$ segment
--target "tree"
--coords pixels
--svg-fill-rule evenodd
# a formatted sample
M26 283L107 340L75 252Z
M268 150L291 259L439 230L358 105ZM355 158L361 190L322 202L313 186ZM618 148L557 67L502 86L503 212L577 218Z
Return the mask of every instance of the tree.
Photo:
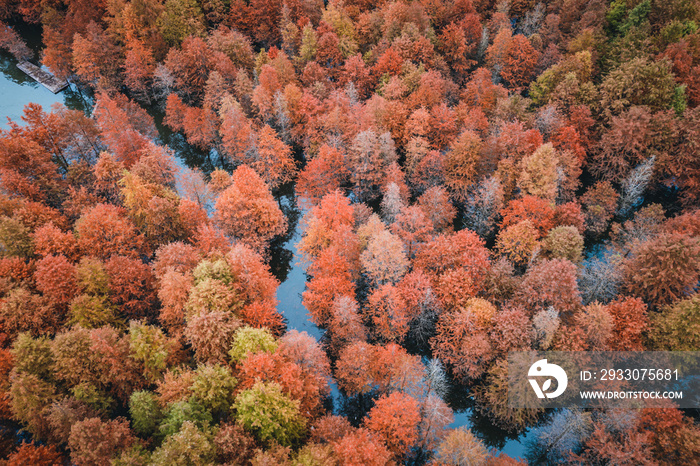
M293 400L283 393L279 384L275 383L268 383L258 382L251 388L240 392L236 397L234 406L237 420L245 429L254 433L259 440L268 444L273 440L282 445L290 445L297 441L304 433L306 428L306 422L299 412L299 401Z
M187 318L187 323L184 332L184 336L191 345L195 352L195 356L198 361L213 363L225 363L228 359L227 347L229 349L233 341L235 333L241 324L240 319L228 311L220 312L215 311L213 312L204 312L193 315Z
M247 358L240 364L239 376L241 380L241 388L245 389L253 387L255 383L262 381L278 383L284 393L294 400L299 402L299 412L302 417L309 420L314 418L323 411L322 400L329 392L327 381L293 362L288 361L278 353L272 353L260 352Z
M379 436L364 428L359 428L348 433L338 440L332 443L333 449L336 454L339 458L343 458L346 464L356 466L364 465L373 466L380 466L388 463L392 459L392 454L384 445Z
M517 293L517 299L530 309L543 309L550 305L561 312L573 312L580 304L581 300L577 284L575 265L566 260L561 259L541 260L528 269Z
M432 238L434 231L433 223L420 206L415 205L403 208L396 217L396 221L391 227L392 232L400 237L407 247L407 254L409 258L413 258L420 245L426 242ZM436 212L434 217L438 217L440 214Z
M0 47L1 47L9 52L18 60L25 60L33 57L33 53L16 32L15 30L3 23L2 28L0 31Z
M663 110L678 104L670 61L666 60L651 61L646 57L637 57L623 63L607 75L601 84L601 107L604 111L604 115L608 118L621 113L632 105L646 105L653 111Z
M278 352L286 359L314 373L320 377L330 377L330 363L326 354L321 347L316 339L304 331L300 332L293 329L280 338L279 343Z
M122 162L128 168L138 160L141 152L155 137L156 131L152 118L140 107L135 103L129 100L120 93L112 97L100 92L97 96L94 114L98 122L103 140L118 161Z
M566 259L574 263L580 263L584 247L584 240L575 226L559 226L550 230L543 242L543 250L548 257L556 259Z
M180 273L190 273L201 260L200 254L194 246L178 241L176 241L159 247L156 251L153 265L154 275L160 280L169 271Z
M141 362L144 369L143 374L145 378L152 382L160 380L164 372L168 366L176 363L180 356L181 348L180 344L177 340L167 337L161 329L157 327L140 323L133 320L129 322L129 346L131 357Z
M214 439L217 453L217 459L232 464L240 464L250 460L254 453L255 439L243 429L240 425L228 422L220 424L221 425Z
M693 295L663 308L662 312L653 316L649 327L651 340L655 347L661 350L678 351L690 350L698 347L697 335L696 330L700 321L697 316L700 316L700 299L697 294Z
M517 183L519 187L525 195L530 195L553 201L557 195L557 191L559 179L557 154L551 144L546 144L541 146L531 155L523 159L520 166L521 170Z
M283 317L276 311L277 301L276 294L279 283L263 260L262 256L243 244L234 244L225 258L233 277L236 277L236 285L245 301L240 316L244 323L257 328L266 327L274 334L280 334L284 328Z
M467 196L465 210L465 216L464 220L467 227L483 237L489 237L493 232L499 213L503 207L504 197L503 189L499 180L494 176L482 179L475 191Z
M452 409L442 400L441 396L435 393L429 393L426 398L422 401L421 412L421 422L419 426L420 446L427 449L434 449L447 433L447 426L455 421Z
M130 340L128 335L121 335L112 327L106 326L90 330L80 326L76 326L71 329L58 334L52 342L52 348L54 360L54 377L71 387L72 391L81 390L92 393L109 402L108 397L113 397L126 404L132 392L145 386L146 382L143 376L144 368L138 360L131 355Z
M472 289L475 294L484 286L485 273L490 267L489 252L481 238L474 232L467 230L461 230L455 233L442 233L423 245L418 252L414 261L414 268L419 268L426 272L435 286L441 276L449 271L460 270L464 272L462 277L465 285Z
M534 462L547 462L556 463L568 460L572 453L580 450L584 439L589 435L592 425L590 413L574 408L572 409L565 409L555 414L548 423L543 426L534 429L534 438L528 445L527 456Z
M592 234L597 235L604 233L617 208L617 202L619 195L608 181L599 181L594 185L587 189L583 196L581 196L581 202L584 207L584 215L586 219L586 227Z
M456 210L450 201L449 196L446 190L440 186L435 186L430 188L418 197L418 206L433 225L433 229L438 233L451 228L456 216Z
M478 410L486 415L498 426L507 430L513 430L529 426L535 423L543 410L536 405L529 408L509 408L508 403L508 396L520 396L527 400L531 391L530 387L525 387L529 390L527 394L513 393L509 391L508 368L507 360L500 359L488 369L483 382L474 387L473 392Z
M191 395L191 388L194 378L194 370L182 366L168 369L157 383L156 391L160 407L172 407L175 403L187 401ZM168 414L170 414L170 408Z
M64 256L60 255L56 256L48 255L38 262L35 273L35 277L37 288L42 294L50 299L55 303L60 305L64 305L70 302L77 292L77 284L75 268Z
M68 443L71 454L71 460L79 464L91 466L103 465L120 452L132 446L135 440L129 428L128 421L122 418L105 422L99 418L93 418L75 423L72 428Z
M655 160L655 156L652 156L646 161L634 168L624 180L622 186L620 204L618 208L617 213L621 215L627 215L631 209L635 207L641 203L643 199L643 195L652 177Z
M585 348L595 351L607 351L609 348L609 342L613 334L614 323L612 316L606 307L598 303L592 303L577 312L574 317L575 327L580 333L580 337Z
M167 437L161 446L156 449L153 453L150 464L157 466L164 466L168 465L179 466L184 466L196 464L211 464L215 458L215 446L212 440L213 435L210 429L206 427L200 428L193 422L189 421L184 421L177 432Z
M201 108L197 107L190 107L182 103L179 98L174 93L168 97L166 111L167 120L165 120L170 127L178 131L183 131L189 143L203 150L208 150L218 138L216 123L217 119L213 110L207 106Z
M297 188L303 197L313 204L317 204L325 194L340 188L347 182L349 175L348 171L344 165L344 154L337 148L324 144L319 149L318 154L311 159L299 176L297 184Z
M611 347L614 351L639 351L645 349L642 340L642 335L648 328L647 308L641 299L630 297L621 297L607 305L607 310L611 314L613 322L613 336L609 343Z
M504 62L499 74L506 82L508 86L518 91L528 86L533 75L538 59L538 54L526 37L518 33L509 40L505 52Z
M366 339L366 329L362 322L358 304L353 297L344 295L336 295L333 301L331 318L328 326L331 336L332 334L331 349L336 353L345 346L356 341L362 341Z
M403 244L399 238L387 231L383 231L371 237L366 250L361 254L361 260L363 269L368 275L373 282L379 285L387 283L394 283L400 279L406 271L408 265L408 261Z
M105 264L105 269L109 276L110 299L112 303L120 308L121 314L128 318L137 318L144 317L154 309L156 303L155 280L150 267L140 260L122 256L112 256Z
M493 83L490 72L486 68L480 67L472 74L471 78L467 83L462 94L463 101L468 105L480 108L489 116L496 107L497 101L507 97L507 91L503 86Z
M462 75L466 75L470 68L476 64L476 54L481 36L481 27L478 15L470 13L458 22L452 22L444 27L439 38L439 48L445 55L448 62L455 73Z
M229 408L233 400L233 392L238 382L227 366L223 366L219 364L204 364L198 366L195 372L192 384L190 388L193 400L201 405L207 410L215 415L225 413Z
M71 231L63 232L51 222L40 227L36 228L32 236L34 247L34 253L40 256L57 255L61 255L74 262L78 257L78 250L76 238Z
M23 373L16 373L11 376L11 384L9 394L9 401L12 417L26 427L29 432L40 438L46 438L49 433L49 427L44 410L58 398L57 387L53 384L33 374Z
M0 149L0 172L3 176L3 185L8 195L35 201L44 201L57 206L59 202L59 191L65 189L57 165L52 161L51 154L28 136L20 134L15 130L3 135L2 139L3 143Z
M148 251L143 236L139 234L132 222L126 216L124 210L110 204L100 204L86 211L75 223L75 233L80 250L105 260L109 259L113 255L121 255L129 257L135 257Z
M586 440L581 453L570 456L572 460L581 462L604 461L624 462L633 461L638 464L655 464L651 458L653 454L649 445L649 434L645 432L640 432L635 429L625 429L620 432L615 432L615 425L607 426L602 423L595 423L592 433Z
M110 36L96 23L91 21L87 26L84 34L76 33L73 40L73 65L79 78L95 86L99 83L100 87L104 89L114 89L120 84L119 67L119 51L116 44L112 41Z
M262 179L250 167L243 165L233 173L233 184L222 193L217 200L215 207L216 211L215 218L224 232L234 238L239 239L255 249L264 250L267 242L275 236L283 234L286 230L287 224L284 216L271 195L268 187Z
M27 257L32 255L33 250L33 246L28 228L20 221L16 219L3 216L0 220L0 244L2 248L3 256Z
M440 317L436 326L436 335L431 341L434 355L450 366L456 375L463 378L478 378L486 369L488 364L495 355L488 333L493 326L493 319L496 311L494 306L487 301L477 298L469 299L465 308L443 313Z
M643 162L650 152L658 149L667 150L664 146L668 146L672 139L672 133L664 134L663 126L673 126L673 121L664 121L664 118L656 117L651 113L647 107L635 106L618 115L612 117L609 129L602 133L600 140L596 146L592 163L592 167L595 173L604 178L616 182L624 178L634 166Z
M532 324L526 310L517 306L509 306L497 311L493 318L494 324L493 328L490 333L490 337L496 351L503 355L507 355L509 351L526 350L531 347L532 339L531 330Z
M309 268L308 272L313 278L307 282L306 290L302 294L304 307L308 309L312 320L317 326L326 327L329 323L332 315L331 310L336 295L354 295L354 286L347 261L333 248L326 248Z
M163 437L169 437L181 430L185 423L190 422L199 429L205 428L212 423L213 419L212 413L206 409L196 400L191 397L191 390L194 374L192 374L192 378L184 394L189 399L176 401L167 406L167 411L159 426L158 436Z
M454 198L458 200L462 200L466 198L467 192L477 180L477 171L481 156L481 152L483 143L477 134L471 131L465 131L456 138L452 143L445 159L445 170L446 178L445 183L450 189Z
M248 356L262 352L273 353L276 351L278 344L268 329L258 329L250 327L241 327L235 333L232 346L228 353L232 361L239 364L243 362Z
M607 303L614 299L617 295L622 283L622 257L614 251L604 250L600 258L592 258L583 262L579 274L579 284L584 304L596 301Z
M438 446L435 457L441 464L450 465L484 464L489 456L488 452L484 444L467 429L463 427L451 430Z
M30 464L38 466L53 466L63 464L64 460L62 456L53 445L40 445L23 441L17 450L8 456L7 461L7 466L20 466Z
M385 443L395 458L402 458L408 454L409 450L418 440L418 425L420 421L419 407L417 401L410 396L395 392L378 399L366 418L365 424L368 429L378 435Z
M162 36L165 41L172 46L177 46L186 38L193 35L195 36L203 34L205 27L203 14L197 2L189 0L166 0L163 11L158 19L158 26Z
M350 173L350 180L354 187L354 191L361 200L371 200L378 197L380 187L383 183L387 170L391 164L397 161L394 143L389 133L378 134L372 130L368 130L359 133L354 139L346 157L345 165Z
M340 388L345 392L351 395L368 392L373 388L374 382L374 375L370 370L373 366L375 358L375 347L363 341L354 341L340 350L340 354L336 366L335 376Z
M373 291L368 298L368 305L365 311L365 316L369 318L374 326L374 331L382 340L398 342L402 341L409 329L408 325L411 317L407 313L400 296L397 287L389 284L385 284Z
M133 392L129 401L129 413L132 423L133 429L139 434L145 436L149 436L155 432L157 427L160 422L162 417L162 413L156 397L152 392L143 390Z
M545 236L550 229L554 226L555 212L550 202L546 200L534 196L526 195L521 198L510 201L506 207L501 212L502 219L501 224L502 229L518 223L524 220L530 220L538 233L538 239Z
M350 203L350 199L344 196L340 190L335 190L325 195L321 200L320 204L311 209L309 213L305 216L304 221L307 225L305 233L299 246L300 250L308 257L316 258L321 251L331 245L335 235L344 230L344 227L354 227L354 208ZM343 249L336 252L345 254Z
M155 72L155 61L152 49L147 46L144 42L136 38L127 39L124 66L125 82L132 92L148 103L150 102L149 92Z
M296 172L296 165L290 147L277 137L273 129L269 125L264 125L257 135L255 150L254 154L245 161L249 166L255 170L272 189L278 188L282 184L290 181Z
M29 332L34 335L50 334L57 331L64 316L56 310L48 298L31 292L24 288L15 288L8 293L0 304L0 323L5 334L12 339L20 332Z
M496 249L505 257L515 265L520 267L524 267L532 260L534 255L538 250L540 246L537 240L538 234L530 220L524 220L518 223L500 231L497 237L496 244Z
M691 294L700 276L700 243L697 238L675 233L663 233L655 237L635 245L629 258L625 261L624 270L624 282L627 289L633 296L639 296L654 307L672 303Z

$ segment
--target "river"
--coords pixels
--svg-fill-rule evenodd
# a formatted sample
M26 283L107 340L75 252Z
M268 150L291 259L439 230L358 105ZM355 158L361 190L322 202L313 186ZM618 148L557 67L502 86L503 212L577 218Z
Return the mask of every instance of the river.
M280 281L277 296L279 303L278 309L286 319L289 328L307 332L319 340L324 332L310 321L308 312L302 304L301 294L305 289L306 275L296 245L301 237L301 222L302 212L297 203L293 185L287 185L281 189L277 196L280 206L287 217L290 227L289 234L272 244L272 259L270 265L273 273ZM55 95L19 70L13 57L0 50L0 129L8 129L7 117L20 124L23 106L31 102L40 104L47 112L54 103L62 103L68 108L88 111L91 107L91 100L83 95L73 86ZM455 410L455 421L450 427L464 426L472 429L488 446L516 458L525 456L524 442L527 432L512 436L496 428L472 409L467 395L463 390L453 389L446 402ZM180 164L190 167L198 167L207 173L220 164L214 151L208 154L190 147L179 133L174 133L162 124L163 114L154 108L148 108L149 112L154 119L159 133L160 143L168 145L174 152ZM19 28L19 32L36 53L41 47L39 31L35 28ZM332 392L334 410L338 412L345 403L342 395L333 383Z

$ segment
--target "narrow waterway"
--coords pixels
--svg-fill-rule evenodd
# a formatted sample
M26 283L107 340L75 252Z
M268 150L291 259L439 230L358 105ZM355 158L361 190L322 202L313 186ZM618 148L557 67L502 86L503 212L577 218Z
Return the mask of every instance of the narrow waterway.
M301 256L295 247L302 235L301 217L303 213L297 203L294 187L291 183L281 189L277 196L279 204L288 219L290 229L287 235L272 245L272 258L270 266L274 274L280 281L277 296L279 303L278 310L286 319L289 328L307 332L319 340L324 332L310 321L308 312L302 304L301 294L305 289L306 276ZM0 129L8 129L8 119L21 123L22 109L29 102L39 103L47 112L54 103L62 103L68 108L89 111L91 107L91 100L83 95L73 86L55 95L41 85L35 82L16 67L16 60L0 50ZM450 393L447 402L455 411L455 421L451 427L465 426L471 429L489 446L514 457L524 457L524 441L528 433L512 436L496 428L472 409L466 393L459 388ZM204 153L189 146L181 135L171 131L162 124L163 115L157 108L148 108L149 112L154 119L159 133L159 142L168 145L174 152L181 164L190 168L199 167L206 173L220 165L216 152ZM40 44L37 30L31 29L25 31L19 30L34 50L39 50ZM334 383L332 393L334 410L340 410L345 401Z

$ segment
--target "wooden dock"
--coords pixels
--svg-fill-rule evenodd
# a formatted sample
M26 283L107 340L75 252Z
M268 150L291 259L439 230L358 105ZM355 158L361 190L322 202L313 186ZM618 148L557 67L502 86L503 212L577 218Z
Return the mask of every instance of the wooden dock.
M68 85L67 81L62 81L49 72L27 61L20 61L17 65L17 67L28 75L51 91L55 94L65 89Z

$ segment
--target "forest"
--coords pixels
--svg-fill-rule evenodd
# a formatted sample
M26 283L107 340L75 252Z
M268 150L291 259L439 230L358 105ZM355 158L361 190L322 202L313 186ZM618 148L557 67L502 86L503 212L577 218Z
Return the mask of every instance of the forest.
M92 112L27 103L21 118L0 131L0 465L314 465L693 465L700 459L700 413L666 402L636 410L509 408L507 355L513 351L700 351L700 3L687 0L179 0L0 0L0 48L20 61L34 55L18 31L38 27L43 41L40 63L94 100ZM280 283L270 269L272 245L292 228L276 193L293 186L303 216L298 244L307 276L302 303L323 338L289 328L276 293ZM470 401L473 411L505 435L529 434L524 457L512 457L485 441L476 429L455 426L448 390ZM151 108L164 112L163 124L212 158L211 167L184 167L171 148L159 143ZM342 393L344 407L333 409L331 391Z

